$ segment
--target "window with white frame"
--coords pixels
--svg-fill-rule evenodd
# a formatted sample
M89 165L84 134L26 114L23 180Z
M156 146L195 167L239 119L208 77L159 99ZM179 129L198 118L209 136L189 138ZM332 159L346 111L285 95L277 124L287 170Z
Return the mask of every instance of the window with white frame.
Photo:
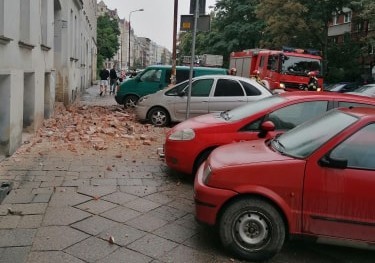
M337 25L337 16L335 13L332 17L332 23L333 25Z
M348 12L344 13L344 23L348 23L351 22L351 18L352 14L351 12Z

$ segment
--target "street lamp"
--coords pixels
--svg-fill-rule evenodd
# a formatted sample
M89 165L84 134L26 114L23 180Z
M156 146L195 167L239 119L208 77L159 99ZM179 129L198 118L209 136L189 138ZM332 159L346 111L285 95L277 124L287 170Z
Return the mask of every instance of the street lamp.
M128 20L129 25L128 27L129 33L128 31L129 35L128 52L128 71L130 68L130 64L131 59L130 57L131 55L130 51L131 45L131 14L134 12L144 11L143 7L142 9L140 9L134 10L129 13L129 22Z

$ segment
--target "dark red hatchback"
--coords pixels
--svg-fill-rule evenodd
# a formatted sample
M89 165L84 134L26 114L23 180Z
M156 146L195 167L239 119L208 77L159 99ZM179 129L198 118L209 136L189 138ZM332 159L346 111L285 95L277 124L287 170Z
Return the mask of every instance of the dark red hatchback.
M320 118L311 120L283 134L268 140L258 140L228 144L215 149L197 172L194 187L196 207L196 218L203 223L218 226L223 245L238 256L250 260L265 260L276 254L282 247L284 242L289 235L311 236L320 240L340 240L347 243L360 242L364 247L375 241L375 109L350 107L331 110Z

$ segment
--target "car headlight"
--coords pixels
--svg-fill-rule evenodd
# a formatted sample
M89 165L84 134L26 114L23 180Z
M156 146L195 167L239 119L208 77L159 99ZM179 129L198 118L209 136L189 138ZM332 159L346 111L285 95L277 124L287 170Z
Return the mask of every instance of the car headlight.
M150 97L148 96L145 96L141 97L138 101L138 103L144 102L145 101Z
M171 140L180 141L184 141L193 140L195 137L195 133L193 129L187 128L189 129L185 129L177 131L176 131L169 135L168 139Z
M279 86L280 89L285 89L285 84L284 83L280 83Z
M212 171L210 165L207 165L204 169L203 174L203 178L202 176L203 182L203 183L207 185L210 178L212 174Z

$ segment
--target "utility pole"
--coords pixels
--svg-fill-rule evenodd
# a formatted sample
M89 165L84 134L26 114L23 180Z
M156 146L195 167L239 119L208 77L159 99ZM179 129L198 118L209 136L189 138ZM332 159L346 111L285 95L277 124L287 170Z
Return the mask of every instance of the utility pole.
M177 58L176 51L177 33L177 27L178 9L178 0L174 0L174 13L173 32L173 37L172 64L171 77L170 82L172 85L176 84L176 69L177 61L176 63Z

